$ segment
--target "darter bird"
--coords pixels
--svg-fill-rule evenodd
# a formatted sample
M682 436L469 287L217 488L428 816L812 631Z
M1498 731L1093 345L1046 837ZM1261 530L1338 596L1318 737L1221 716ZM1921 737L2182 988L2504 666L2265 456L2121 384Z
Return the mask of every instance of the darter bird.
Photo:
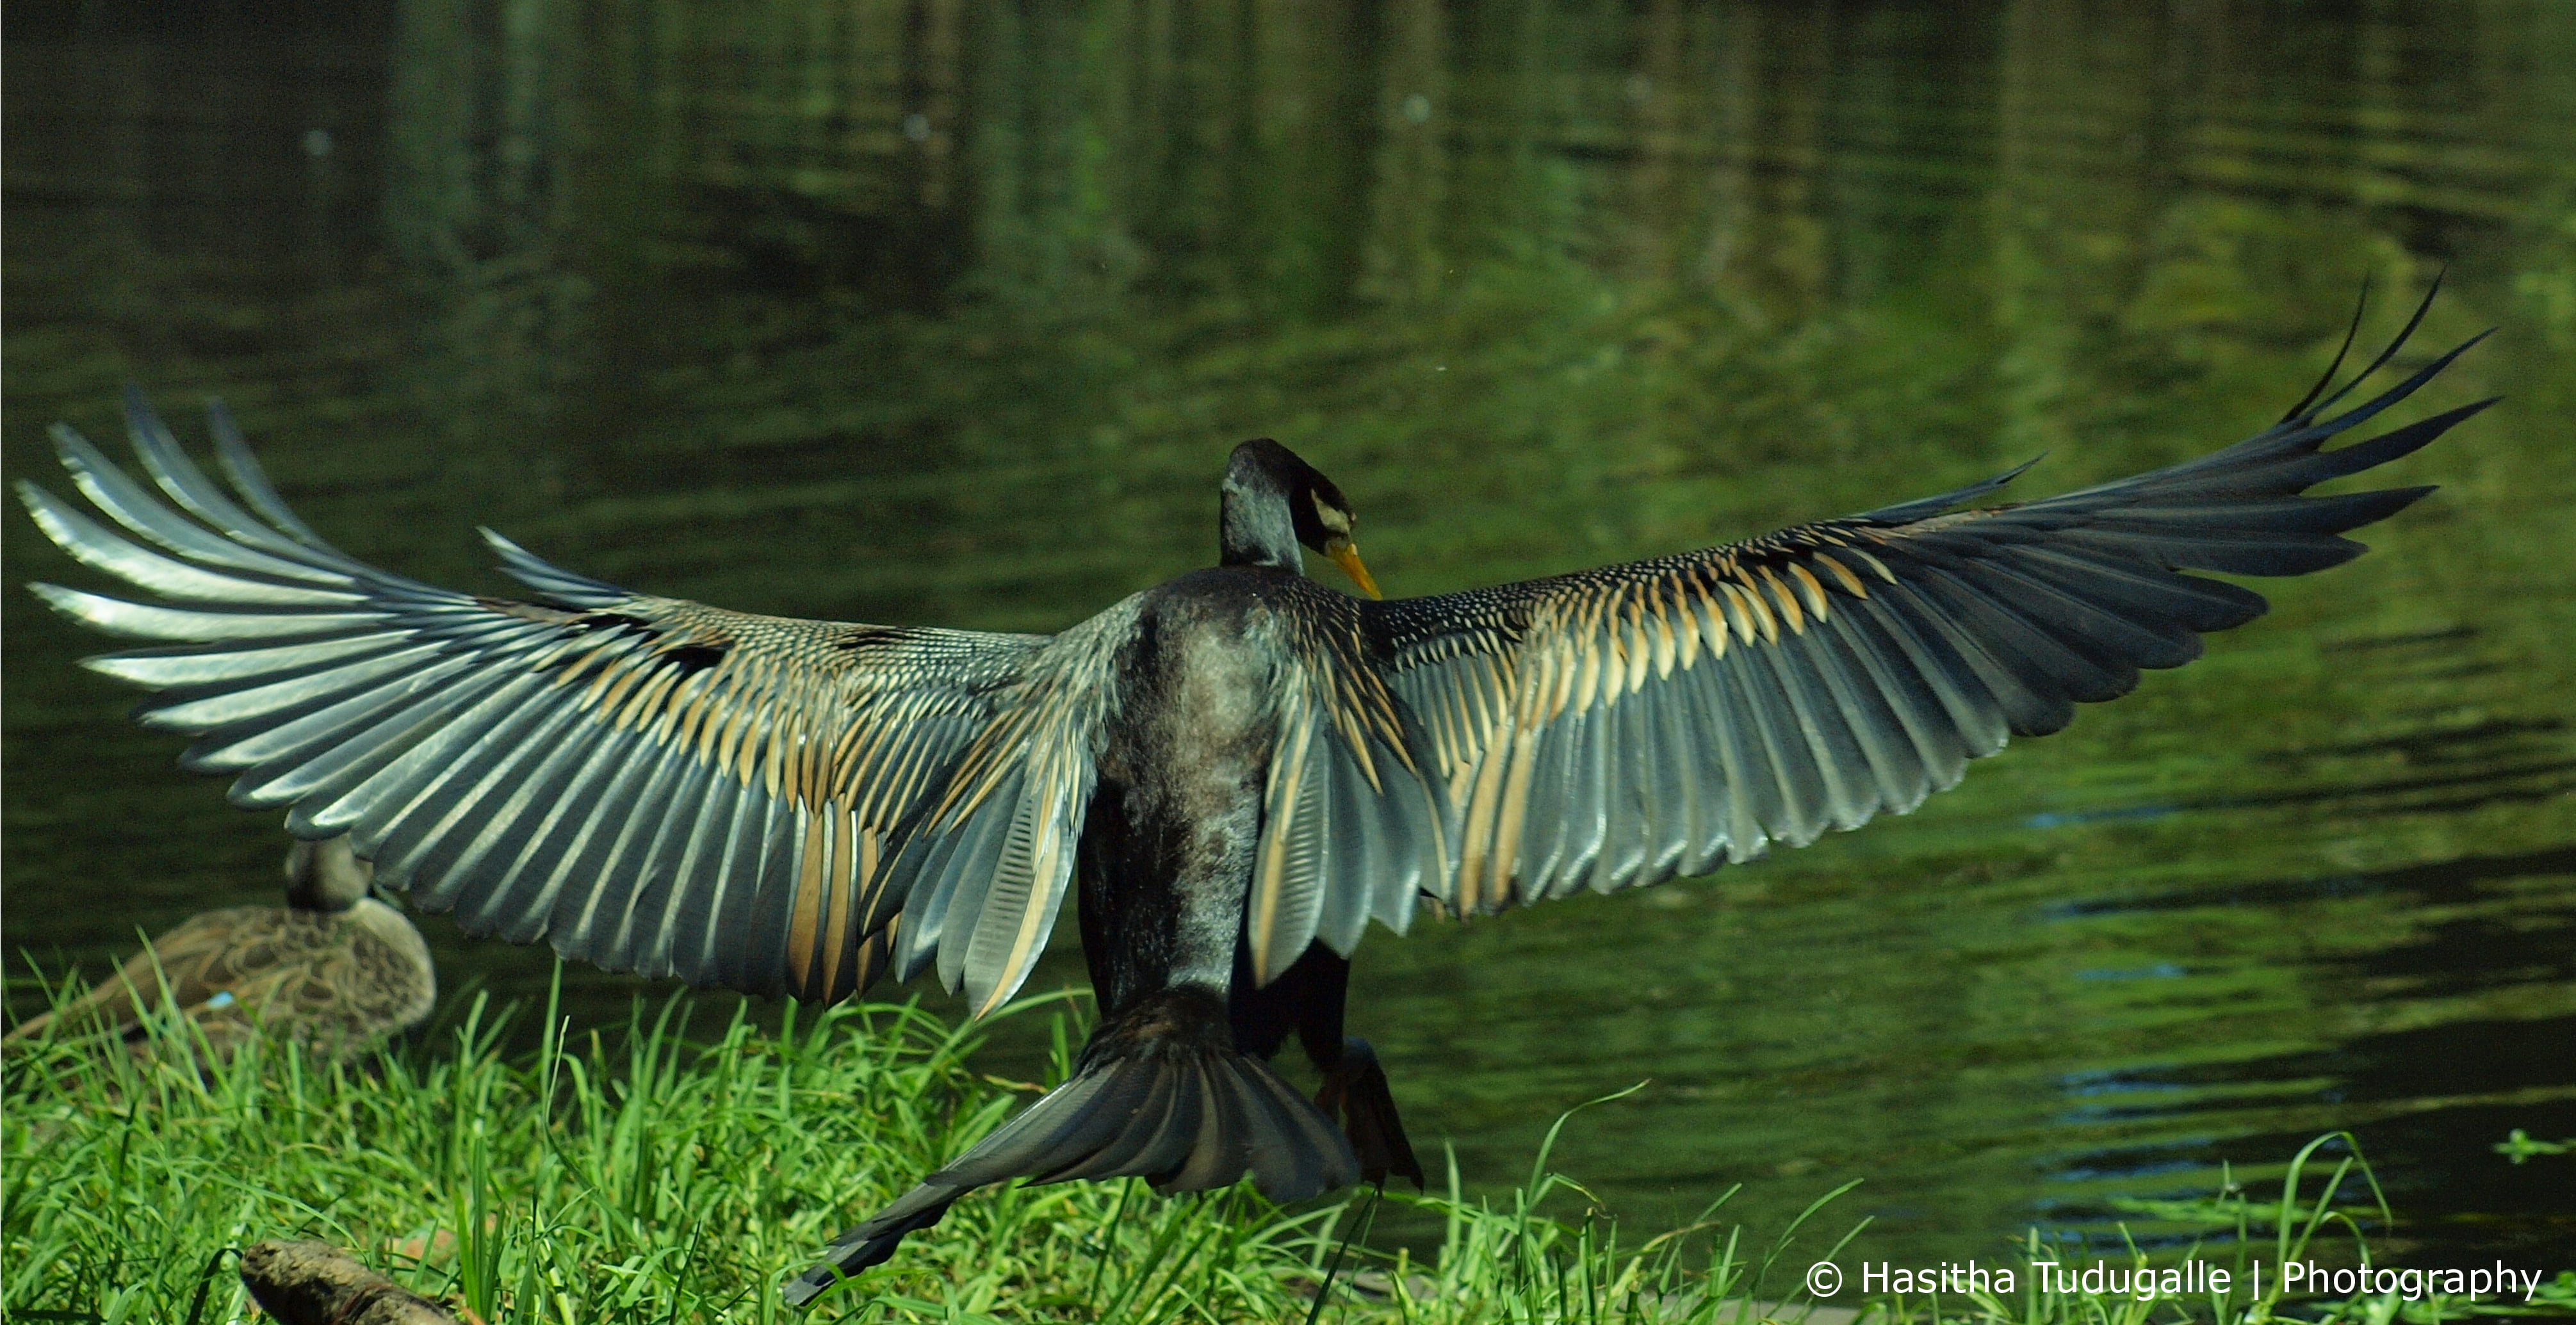
M2281 422L2226 450L2132 478L2025 504L1996 500L2014 472L1958 491L1693 552L1470 592L1377 602L1342 491L1285 446L1261 439L1235 447L1221 482L1218 564L1137 594L1052 637L755 616L621 589L553 566L486 531L524 601L463 595L378 570L332 547L288 510L219 406L211 426L229 489L199 469L137 395L128 422L153 494L70 429L55 429L63 463L107 524L34 487L21 488L40 525L74 557L159 597L145 604L44 584L35 591L81 623L155 644L88 665L158 692L141 721L194 736L187 766L232 776L236 804L284 809L297 836L347 835L386 880L464 927L616 970L822 1001L930 969L987 1014L1021 987L1071 892L1101 1019L1069 1079L846 1236L785 1290L793 1305L880 1261L978 1185L1141 1176L1166 1193L1253 1183L1278 1202L1419 1169L1376 1058L1343 1028L1348 961L1372 919L1401 934L1419 907L1454 916L1695 875L1914 806L2017 735L2042 735L2266 610L2258 594L2184 571L2280 576L2321 570L2363 550L2338 534L2392 515L2428 487L2300 497L2308 487L2407 456L2484 406L2472 403L2329 452L2322 445L2411 396L2469 346L2438 356L2365 403L2331 412L2400 350L2430 296L2369 369L2329 394L2343 355ZM1266 1063L1292 1033L1325 1077L1311 1104ZM1369 601L1304 579L1305 549L1339 563Z

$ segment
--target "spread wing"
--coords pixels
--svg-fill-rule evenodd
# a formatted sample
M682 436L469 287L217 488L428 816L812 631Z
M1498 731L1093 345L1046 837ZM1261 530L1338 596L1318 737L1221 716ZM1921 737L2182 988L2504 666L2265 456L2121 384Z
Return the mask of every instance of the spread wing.
M2302 499L2303 489L2411 454L2489 402L2462 407L2328 453L2320 445L2405 399L2468 347L2461 345L2362 405L2322 417L2352 386L2317 402L2326 380L2272 429L2225 451L2141 476L2025 505L1979 505L2014 474L1944 496L1794 528L1735 545L1481 591L1360 606L1377 675L1402 709L1403 754L1422 770L1441 809L1441 849L1385 876L1417 870L1423 894L1454 913L1482 912L1587 888L1605 891L1687 876L1912 807L1960 779L1966 761L2067 724L2075 703L2109 700L2134 688L2141 668L2176 667L2200 655L2202 634L2242 624L2267 608L2255 592L2181 571L2290 576L2338 564L2363 550L2337 534L2388 516L2431 490L2417 487ZM1353 895L1311 908L1329 917L1361 904ZM1370 706L1351 702L1343 726L1365 725Z
M898 941L958 936L951 983L966 973L966 948L986 927L1042 946L1069 873L1069 853L956 851L889 894L887 861L917 819L928 835L1017 842L1027 824L1079 816L1089 772L1079 729L1087 671L1059 661L1049 638L762 617L624 591L550 566L488 531L506 569L541 596L532 603L479 598L388 575L331 547L286 509L219 407L214 428L230 491L194 465L137 394L127 398L135 449L166 503L66 427L54 433L71 478L111 525L28 483L19 489L39 525L74 557L167 601L141 604L45 584L35 592L80 622L156 645L89 661L94 669L159 692L139 713L145 724L194 735L186 766L233 775L236 804L291 807L289 828L307 838L347 832L386 880L475 933L536 942L605 967L765 993L832 999L866 986ZM993 732L1072 728L1077 743L1039 762L1024 743L976 743ZM1034 953L976 964L979 1002L1017 985ZM949 914L905 934L904 903L915 886ZM976 896L959 899L959 878L972 872Z

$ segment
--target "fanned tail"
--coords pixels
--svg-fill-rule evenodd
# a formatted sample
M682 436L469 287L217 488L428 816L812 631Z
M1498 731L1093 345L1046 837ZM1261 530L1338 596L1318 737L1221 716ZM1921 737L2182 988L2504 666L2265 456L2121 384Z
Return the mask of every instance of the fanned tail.
M935 1225L954 1202L976 1188L1019 1177L1034 1183L1141 1176L1164 1194L1225 1188L1249 1174L1264 1195L1283 1204L1357 1182L1360 1165L1342 1132L1263 1061L1234 1050L1223 1003L1206 992L1182 988L1141 1000L1095 1033L1074 1076L888 1207L842 1236L815 1266L782 1287L786 1304L801 1307L838 1282L888 1259L906 1235Z

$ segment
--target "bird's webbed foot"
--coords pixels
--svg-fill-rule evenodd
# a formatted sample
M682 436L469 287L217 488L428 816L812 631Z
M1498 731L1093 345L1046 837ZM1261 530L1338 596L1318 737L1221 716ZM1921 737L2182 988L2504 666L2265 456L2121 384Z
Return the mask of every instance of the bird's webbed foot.
M1324 1082L1316 1097L1317 1108L1341 1124L1359 1161L1363 1180L1381 1186L1390 1174L1408 1179L1421 1190L1425 1176L1408 1140L1385 1075L1371 1047L1361 1038L1347 1037L1337 1061L1325 1067Z

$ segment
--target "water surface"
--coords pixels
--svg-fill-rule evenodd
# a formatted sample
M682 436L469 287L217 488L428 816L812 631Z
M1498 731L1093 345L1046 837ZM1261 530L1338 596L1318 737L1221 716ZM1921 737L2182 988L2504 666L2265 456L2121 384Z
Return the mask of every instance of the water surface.
M1425 593L1683 548L1943 489L2045 452L2030 489L2065 489L2226 444L2276 417L2324 362L2365 275L2383 291L2365 335L2447 267L2422 351L2499 326L2421 405L2509 398L2395 474L2444 491L2369 535L2373 556L2270 592L2276 611L2053 738L2016 747L1913 815L1695 883L1366 941L1355 1017L1389 1062L1416 1135L1482 1185L1512 1181L1560 1109L1645 1079L1650 1087L1577 1123L1559 1156L1616 1213L1660 1228L1742 1182L1737 1214L1766 1230L1847 1177L1870 1258L1993 1260L2021 1228L2107 1238L2116 1199L2195 1195L2350 1126L2387 1180L2414 1263L2563 1262L2576 1230L2567 1164L2510 1167L2489 1150L2510 1128L2576 1136L2576 466L2576 11L2538 1L2351 6L2020 1L1929 15L1905 6L1364 0L850 0L829 4L424 2L173 20L155 6L11 6L5 84L6 466L52 483L41 425L57 417L112 439L116 386L138 380L175 412L221 393L311 522L352 552L432 581L505 592L470 535L480 521L593 575L737 608L871 621L1050 630L1210 556L1215 472L1234 440L1272 434L1316 459L1358 503L1371 562L1392 593ZM5 594L7 938L16 1003L26 966L103 968L143 928L271 893L281 833L172 767L176 742L126 725L127 695L69 665L99 643ZM543 955L464 941L424 920L452 987L542 988ZM7 576L93 582L10 516ZM620 1018L634 983L575 973L584 1018ZM1033 1040L1006 1027L996 1065L1027 1063Z

